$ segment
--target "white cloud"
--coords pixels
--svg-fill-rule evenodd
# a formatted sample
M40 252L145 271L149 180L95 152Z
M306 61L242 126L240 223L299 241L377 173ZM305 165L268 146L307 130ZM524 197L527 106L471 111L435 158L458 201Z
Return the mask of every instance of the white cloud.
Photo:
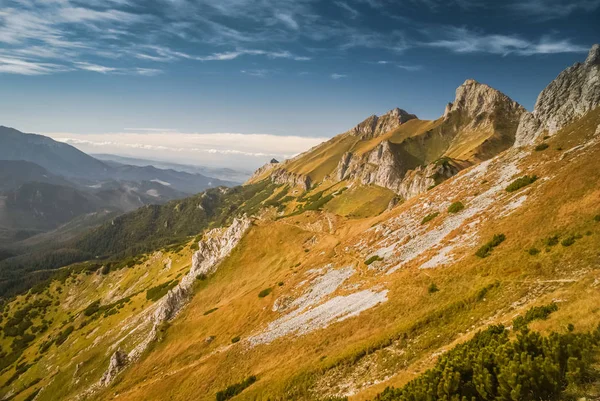
M456 53L487 53L505 55L514 54L524 56L529 56L537 54L548 54L561 53L584 52L588 51L587 47L573 44L570 39L556 39L549 37L543 37L536 41L531 41L516 35L484 34L473 31L463 27L446 27L437 33L444 39L436 39L424 44L426 46L442 48L449 50Z
M85 62L76 62L75 65L80 69L88 71L96 72L104 74L116 71L117 70L116 68L99 65Z
M298 23L291 15L283 13L277 13L276 12L275 17L276 18L289 28L294 29L292 30L297 30L299 29L299 25Z
M422 70L422 66L418 65L412 65L396 64L396 67L402 69L406 71L413 72Z
M346 78L349 76L345 74L335 73L334 73L329 76L333 79L336 80L337 80L341 79Z
M5 73L25 75L42 75L60 72L64 72L69 70L67 67L56 64L50 63L33 62L18 58L0 56L0 73Z
M335 1L335 4L339 7L348 12L351 18L356 18L359 16L359 12L354 8L350 6L347 2L341 1Z
M509 5L517 15L529 17L536 17L542 20L547 20L566 17L575 12L592 12L600 8L600 0L571 0L567 1L561 0L528 0L524 1L516 1Z
M216 133L201 134L166 131L156 128L130 128L121 133L89 134L59 133L43 133L59 141L64 142L76 147L87 153L110 153L119 155L152 158L174 161L184 161L188 162L211 161L215 164L252 168L258 167L273 157L280 159L290 158L296 154L303 152L329 138L314 138L294 136L280 136L264 134ZM136 130L141 132L130 132Z
M253 69L249 70L241 70L241 73L251 76L262 78L268 75L269 71L265 69Z
M85 62L75 62L74 64L77 68L82 70L104 74L113 74L130 75L153 76L157 75L162 73L162 70L156 69L135 67L133 68L123 68L111 67Z

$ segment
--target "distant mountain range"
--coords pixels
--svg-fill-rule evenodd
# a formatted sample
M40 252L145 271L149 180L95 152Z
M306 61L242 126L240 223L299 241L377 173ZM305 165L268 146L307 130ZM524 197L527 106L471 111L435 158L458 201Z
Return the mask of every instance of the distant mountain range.
M186 172L192 174L199 174L204 175L222 180L241 184L249 179L252 173L248 171L231 169L232 168L214 168L203 166L181 164L164 161L138 158L121 156L109 154L92 154L90 155L100 160L107 164L115 163L142 167L149 166L153 166L160 169L168 169L180 172Z
M0 248L16 241L55 229L82 215L96 214L107 216L130 211L147 204L159 204L201 192L208 188L234 185L234 182L210 177L194 172L178 171L174 169L161 169L148 164L141 166L111 161L101 161L69 145L41 135L24 133L12 128L0 126Z

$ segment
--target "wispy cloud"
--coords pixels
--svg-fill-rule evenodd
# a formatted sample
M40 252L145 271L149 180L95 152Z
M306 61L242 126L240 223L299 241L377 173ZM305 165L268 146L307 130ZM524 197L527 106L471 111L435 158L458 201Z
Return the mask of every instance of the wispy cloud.
M600 8L600 0L571 0L567 1L559 0L528 0L524 1L516 1L507 6L518 15L529 17L534 17L543 20L547 20L567 17L576 12L592 12Z
M117 71L117 69L112 67L108 67L100 65L84 62L76 62L75 65L80 69L88 71L96 72L100 73L105 74Z
M85 62L75 62L74 64L77 68L82 70L104 74L136 75L147 76L154 76L162 73L162 70L156 69L135 67L133 68L123 68L111 67Z
M334 73L330 75L331 79L335 80L344 79L342 78L346 78L349 76L346 74Z
M334 4L346 11L349 15L353 19L357 18L360 14L356 9L350 6L347 2L343 1L335 1Z
M265 69L252 69L248 70L241 70L241 73L245 74L250 76L263 78L267 76L269 74L269 70Z
M189 56L187 57L202 61L223 61L236 59L242 56L248 55L251 56L265 56L272 59L289 59L299 61L306 61L310 60L310 57L304 56L297 56L287 51L270 51L250 49L246 49L242 50L239 50L221 53L216 53L206 56Z
M420 65L412 65L396 64L396 67L403 70L411 72L419 71L422 70L423 67Z
M18 58L0 56L0 73L4 73L26 75L42 75L68 71L67 67L60 65L51 63L33 62Z
M557 39L548 36L542 37L536 41L531 41L516 35L486 34L473 31L463 27L445 27L438 32L438 35L444 39L436 39L423 44L426 46L442 48L449 50L456 53L488 53L502 55L514 54L524 56L529 56L539 54L571 53L578 52L585 52L588 50L586 46L577 45L571 42L569 38Z

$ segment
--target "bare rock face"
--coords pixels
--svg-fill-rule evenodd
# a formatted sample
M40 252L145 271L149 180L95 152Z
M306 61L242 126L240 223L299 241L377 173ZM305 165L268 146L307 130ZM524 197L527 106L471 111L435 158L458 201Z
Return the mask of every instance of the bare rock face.
M415 114L410 114L404 110L396 108L381 116L372 115L352 129L350 133L363 139L369 139L386 133L398 127L407 121L418 118Z
M478 117L482 114L488 114L497 113L500 108L506 112L519 115L525 111L524 108L501 92L487 85L478 82L472 79L468 79L460 86L456 90L456 94L454 102L448 104L443 117L447 119L451 112L460 112L472 118Z
M256 170L253 174L248 181L249 182L253 182L268 172L273 170L279 166L279 161L275 159L273 159L268 163L267 163Z
M424 192L441 181L454 175L467 166L455 162L447 161L421 166L411 169L394 148L393 144L388 141L383 141L376 148L361 157L348 153L343 156L339 163L335 173L339 180L358 180L365 185L373 184L390 189L404 199L408 199Z
M311 180L309 176L294 173L288 171L284 169L276 169L271 175L271 179L273 183L280 184L286 184L292 187L300 187L305 190L309 190L312 184Z
M582 116L600 105L600 45L595 44L591 49L584 64L578 63L566 69L540 93L533 111L522 116L517 132L515 146L524 146L532 144L543 134L553 135L572 121Z
M446 107L442 128L446 133L454 131L452 143L447 151L447 155L454 158L475 161L486 160L511 147L514 143L519 122L521 117L526 111L523 107L501 92L477 81L470 79L457 88L455 100Z
M108 369L107 369L100 380L100 386L106 386L110 384L118 374L118 373L125 368L128 363L129 359L126 353L119 349L120 350L115 351L111 357L110 360Z

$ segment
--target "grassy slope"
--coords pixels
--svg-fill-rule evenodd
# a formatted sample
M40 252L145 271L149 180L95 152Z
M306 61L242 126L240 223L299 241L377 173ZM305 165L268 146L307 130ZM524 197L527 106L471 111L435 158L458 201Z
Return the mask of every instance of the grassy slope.
M600 321L600 299L596 296L600 273L595 267L600 243L600 225L592 218L600 212L598 143L582 157L560 159L565 150L575 147L600 124L600 109L549 140L550 147L542 152L533 152L523 163L526 173L536 173L541 179L515 195L530 194L525 204L506 218L491 213L479 225L479 241L463 250L464 258L458 263L421 271L415 261L391 275L380 274L364 265L365 256L353 246L358 242L375 240L375 232L365 230L409 210L420 210L420 204L430 195L449 193L462 200L492 185L484 181L472 188L453 188L453 179L381 216L349 220L327 213L311 212L274 221L260 220L212 278L201 282L189 306L170 324L165 337L144 359L127 370L110 388L96 395L97 399L112 399L117 392L120 400L187 399L212 400L216 392L255 373L260 379L235 399L314 399L347 386L358 386L357 400L368 399L388 385L400 385L433 364L436 353L466 339L477 329L494 322L507 322L530 307L560 300L559 310L546 321L533 323L530 327L544 331L563 330L572 321L578 330L590 330ZM358 316L297 338L286 338L250 349L243 340L278 316L270 310L275 299L288 293L306 277L306 271L330 263L338 267L353 265L359 272L345 284L364 282L389 288L388 301ZM99 378L108 361L111 336L103 337L97 347L87 348L94 339L84 336L92 327L76 330L58 352L54 345L42 359L14 383L22 389L39 375L43 380L14 398L20 401L37 388L50 384L37 399L49 400L77 394L84 384ZM104 277L82 275L64 284L63 295L53 294L60 301L50 333L56 333L67 312L61 309L80 310L113 287L117 299L129 284L143 277L139 290L163 282L162 267L144 268L140 266L108 274ZM143 292L117 314L104 321L95 334L103 333L147 304ZM508 238L483 260L472 255L478 247L499 232ZM571 247L559 245L546 250L541 240L552 235L565 236L583 234ZM170 271L185 271L192 251L185 248ZM326 206L342 213L346 192ZM429 223L434 230L449 216L444 210ZM29 361L35 360L38 341L24 354ZM74 377L76 364L86 360L81 369L79 384ZM269 286L275 289L268 297L258 298L258 293ZM543 251L534 257L525 251L534 246ZM429 295L427 289L434 282L441 291ZM12 375L12 369L0 375L0 384ZM242 341L231 346L231 337L242 336ZM211 335L216 338L210 344L204 340ZM216 311L208 315L203 313L216 307ZM487 286L487 294L477 296ZM390 379L372 386L389 375ZM458 238L459 230L449 236ZM3 350L9 345L2 339ZM342 288L340 294L350 291Z
M563 299L559 310L547 321L531 327L543 329L564 329L567 322L574 322L579 330L592 329L600 319L600 303L592 286L598 278L598 271L592 269L600 241L600 227L594 220L600 199L596 173L598 166L592 155L572 162L558 160L557 146L572 147L579 138L566 132L551 142L553 147L544 153L534 153L527 162L540 176L549 177L561 166L560 175L548 182L531 189L535 195L527 205L505 219L495 220L492 215L481 226L481 243L499 231L505 233L508 239L483 261L473 255L476 245L460 264L426 271L408 267L390 276L377 275L362 264L362 257L345 248L373 223L390 217L417 200L375 219L338 222L334 236L330 234L324 220L313 214L295 217L255 228L236 252L221 268L203 292L199 292L183 315L173 324L165 340L148 359L133 368L112 391L120 392L120 399L158 399L167 395L177 400L203 393L199 399L212 399L215 392L251 374L258 374L259 381L241 394L237 399L266 399L284 394L291 398L311 399L332 386L324 382L343 383L350 376L364 382L384 377L391 372L401 372L384 384L400 384L432 364L431 354L469 337L474 330L492 322L507 322L533 304L545 304L554 299ZM385 284L390 290L389 301L360 316L296 339L281 339L270 345L247 350L242 343L226 348L232 336L246 337L276 316L270 309L274 299L303 279L302 270L321 266L332 261L339 267L353 263L370 282ZM542 238L555 234L564 235L592 232L570 247L558 246L533 257L524 251L532 246L541 247ZM256 293L278 281L286 283L267 298L259 299ZM386 343L390 337L396 340L363 358L355 357L363 349ZM497 282L482 299L476 298L479 290ZM200 312L217 305L219 310L207 318ZM381 385L369 388L357 400L382 389ZM434 281L441 291L430 295L426 289ZM208 347L202 340L210 334L217 337ZM311 249L305 246L312 235L318 241ZM375 368L364 370L363 361L374 363ZM545 160L549 162L543 168L537 164ZM444 191L443 185L435 191Z

